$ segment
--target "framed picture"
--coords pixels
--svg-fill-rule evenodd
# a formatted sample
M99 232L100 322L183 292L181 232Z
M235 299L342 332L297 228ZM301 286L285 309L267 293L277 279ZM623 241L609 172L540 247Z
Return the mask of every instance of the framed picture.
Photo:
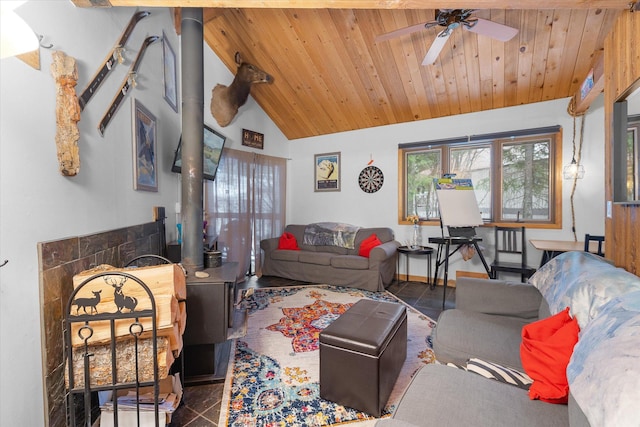
M318 192L329 191L340 191L341 187L340 178L340 170L341 166L340 161L340 152L317 154L314 157L315 180L314 178L314 191Z
M204 129L203 148L204 152L203 167L203 179L211 180L215 180L215 178L222 154L226 139L226 137L205 124ZM171 170L177 173L181 173L181 155L182 135L175 153L173 165Z
M178 113L178 96L177 73L176 55L167 38L163 30L163 47L164 89L164 98L173 109Z
M137 99L133 99L133 166L134 190L150 191L157 192L158 188L157 159L157 128L156 119Z

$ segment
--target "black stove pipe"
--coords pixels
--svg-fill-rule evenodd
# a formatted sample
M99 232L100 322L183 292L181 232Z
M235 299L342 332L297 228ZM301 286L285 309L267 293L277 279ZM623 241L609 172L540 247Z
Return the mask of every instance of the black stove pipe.
M182 8L181 22L182 86L182 145L181 149L182 161L181 175L182 209L182 264L190 275L204 268L203 223L203 171L204 105L203 36L203 14L201 8Z

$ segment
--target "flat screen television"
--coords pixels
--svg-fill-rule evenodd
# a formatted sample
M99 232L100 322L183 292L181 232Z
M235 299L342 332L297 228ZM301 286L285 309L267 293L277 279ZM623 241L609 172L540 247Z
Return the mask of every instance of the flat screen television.
M204 127L204 139L203 178L214 181L219 163L226 139L226 137L217 132L205 124ZM172 172L181 173L181 151L182 135L176 150L172 167Z

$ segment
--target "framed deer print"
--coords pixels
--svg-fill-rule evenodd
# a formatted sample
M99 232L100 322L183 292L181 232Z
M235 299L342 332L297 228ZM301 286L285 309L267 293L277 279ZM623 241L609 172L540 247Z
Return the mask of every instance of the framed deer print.
M341 191L340 172L341 165L340 158L341 152L335 152L333 153L316 154L314 157L314 167L315 171L314 176L314 191L318 192L331 191Z
M140 103L137 99L133 99L133 166L134 188L136 190L158 192L157 156L156 155L157 140L156 129L157 129L155 116Z
M174 111L178 113L178 94L177 73L176 56L163 30L163 47L164 89L164 98Z

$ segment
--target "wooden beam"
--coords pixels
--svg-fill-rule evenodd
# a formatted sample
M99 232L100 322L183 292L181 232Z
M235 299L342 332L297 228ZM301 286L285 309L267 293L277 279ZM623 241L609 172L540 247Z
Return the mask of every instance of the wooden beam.
M581 114L587 111L593 101L604 89L604 55L602 51L599 51L593 61L592 66L588 74L584 79L580 87L572 98L571 102L573 106L573 114Z
M210 21L220 16L224 13L226 9L218 8L207 8L203 10L203 24L206 25ZM171 13L173 17L176 34L181 35L181 8L171 8Z
M78 7L190 7L213 8L260 8L283 9L443 9L561 9L616 9L620 10L629 9L631 0L521 0L517 1L509 0L390 0L386 1L374 0L222 0L70 0Z

